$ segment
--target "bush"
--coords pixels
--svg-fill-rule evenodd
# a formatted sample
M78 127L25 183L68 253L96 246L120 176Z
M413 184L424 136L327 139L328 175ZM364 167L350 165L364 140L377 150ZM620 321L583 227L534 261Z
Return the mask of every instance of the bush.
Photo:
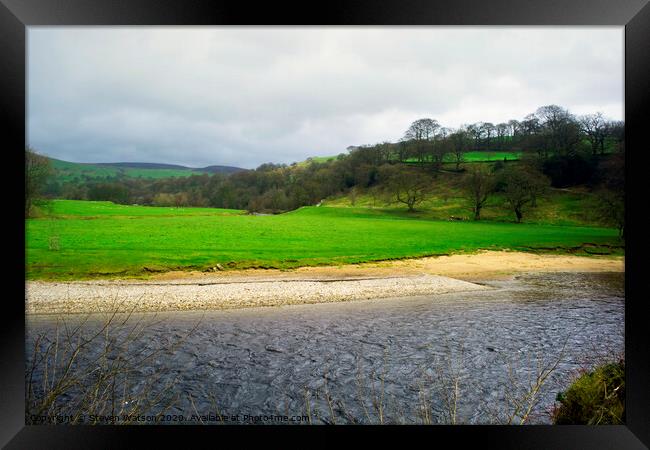
M594 370L581 376L564 392L558 393L557 400L560 404L553 413L553 423L558 424L585 424L589 425L610 424L623 424L625 419L625 384L624 361L616 363L611 363L600 366Z
M89 187L87 194L89 200L96 201L109 201L120 204L130 204L130 195L128 189L120 183L99 183Z
M200 321L185 335L172 338L160 337L161 345L147 345L150 329L163 321L152 315L133 317L133 309L127 311L120 302L114 300L115 309L106 315L65 318L57 319L56 328L28 334L25 374L25 423L29 425L38 424L101 424L107 421L111 424L138 424L137 416L162 414L172 411L180 395L173 389L179 375L173 376L170 370L161 365L160 358L164 355L172 356L188 337L198 328ZM145 368L151 364L157 365L155 372L145 376Z
M569 155L561 155L557 154L550 157L543 163L543 171L551 180L553 186L559 188L576 185L590 183L596 173L598 165L598 158L591 156L577 153Z

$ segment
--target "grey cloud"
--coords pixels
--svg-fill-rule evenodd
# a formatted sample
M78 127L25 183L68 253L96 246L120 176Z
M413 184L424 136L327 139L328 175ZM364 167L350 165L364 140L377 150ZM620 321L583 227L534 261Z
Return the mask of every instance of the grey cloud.
M30 145L51 156L79 162L137 161L160 162L194 165L223 164L254 167L264 162L293 162L310 156L342 153L347 146L399 139L412 120L427 116L451 127L480 120L498 122L524 116L543 104L557 103L578 114L600 111L617 120L623 116L623 31L622 27L574 28L332 27L227 27L145 28L31 27L28 33L28 133Z

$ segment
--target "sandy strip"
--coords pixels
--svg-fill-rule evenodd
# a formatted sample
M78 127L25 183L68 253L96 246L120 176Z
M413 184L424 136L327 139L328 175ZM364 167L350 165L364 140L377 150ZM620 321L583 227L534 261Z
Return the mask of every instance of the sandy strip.
M428 275L406 277L391 277L338 280L313 280L215 281L208 283L179 283L113 282L94 283L87 282L52 283L48 282L31 282L27 283L26 313L33 314L111 312L115 310L156 311L210 309L220 309L347 301L351 300L423 295L487 289L488 287L451 278Z
M508 278L518 273L537 272L624 272L624 257L584 257L568 255L541 255L529 253L498 251L485 251L480 253L325 267L306 267L288 271L272 270L254 270L211 272L170 272L154 276L147 280L104 280L61 282L30 281L26 283L26 313L80 313L113 311L116 307L146 311L217 309L347 301L352 300L438 294L488 288L476 283L483 280Z
M507 278L517 273L536 272L624 272L624 258L620 256L585 256L538 254L522 252L500 251L483 251L478 253L408 259L336 266L314 267L304 267L293 270L257 269L208 273L187 271L183 272L173 271L151 277L157 282L177 283L182 282L208 282L221 279L236 280L283 279L344 279L350 277L378 277L422 275L423 274L445 276L470 281L475 281Z

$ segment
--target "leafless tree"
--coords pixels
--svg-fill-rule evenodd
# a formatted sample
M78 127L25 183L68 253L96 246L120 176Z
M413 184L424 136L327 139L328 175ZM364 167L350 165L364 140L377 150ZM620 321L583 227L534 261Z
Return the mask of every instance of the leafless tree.
M599 149L604 154L604 143L607 132L607 125L602 113L599 112L595 114L584 115L579 118L579 122L583 133L587 136L591 144L592 150L592 154L596 155Z
M424 141L428 140L432 140L436 132L440 127L439 123L435 120L427 118L422 118L424 119L419 119L413 122L405 133L405 138L409 140Z
M481 128L482 132L485 137L486 141L486 147L488 150L490 149L491 139L496 133L496 129L493 123L487 122L488 123L483 123Z
M431 147L431 157L433 164L433 168L437 171L441 169L446 156L451 152L451 142L449 141L449 137L452 132L451 128L441 127L434 136L433 144Z
M502 173L502 179L505 184L505 188L504 192L506 201L515 214L517 222L522 222L524 206L528 204L535 204L536 200L548 187L550 183L548 179L540 173L534 171L530 168L510 166L506 168Z
M416 206L424 200L431 188L431 178L425 174L418 168L406 167L398 165L387 165L381 167L379 176L384 182L384 188L392 198L394 202L406 204L409 212L413 212Z
M546 136L550 142L546 147L556 152L565 154L569 154L573 152L582 139L580 127L574 116L566 109L556 105L549 105L538 108L535 114L538 118L543 128L547 131Z
M519 134L521 125L519 121L513 119L508 122L508 124L510 136L515 137Z
M471 203L472 210L474 214L474 220L480 220L480 214L489 196L493 192L495 185L495 178L492 172L483 165L474 165L468 169L467 173L464 177L463 184L466 195Z
M466 130L461 129L453 133L449 136L449 141L450 139L452 153L454 157L456 165L456 170L459 170L460 165L464 160L464 155L468 148L469 144L471 138Z
M483 133L482 128L482 123L478 122L478 123L471 124L467 126L467 131L474 140L474 149L478 150L479 149L482 136Z
M52 171L52 167L48 158L39 154L28 146L25 150L25 217L29 217L35 200L39 197L46 182Z
M432 153L433 143L437 132L440 127L439 123L435 120L427 118L423 118L413 122L405 133L404 138L409 144L413 156L421 163L425 162L427 155Z
M508 134L509 129L509 125L506 123L500 123L495 126L497 138L499 143L502 147L505 143L505 138Z

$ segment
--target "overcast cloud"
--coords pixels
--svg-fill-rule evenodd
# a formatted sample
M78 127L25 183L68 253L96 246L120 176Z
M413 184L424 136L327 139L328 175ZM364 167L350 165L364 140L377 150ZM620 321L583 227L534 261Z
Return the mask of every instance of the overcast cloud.
M30 145L48 156L76 162L154 162L200 166L219 164L253 168L264 162L289 163L311 156L342 154L348 146L399 140L411 122L424 116L436 119L446 127L481 121L498 122L522 118L540 106L558 103L577 115L600 111L612 119L623 119L623 27L542 28L376 27L186 27L182 28L30 27L28 31L28 138Z

